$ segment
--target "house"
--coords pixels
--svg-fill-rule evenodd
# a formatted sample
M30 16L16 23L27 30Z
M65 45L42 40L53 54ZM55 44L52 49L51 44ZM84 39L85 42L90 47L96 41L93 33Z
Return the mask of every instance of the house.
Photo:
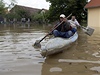
M19 5L15 5L9 12L10 13L16 13L21 16L22 19L25 19L25 22L27 18L27 21L30 17L31 16L36 15L38 13L42 13L40 12L44 10L47 11L46 9L41 9L28 7Z
M88 10L88 26L96 27L100 27L100 0L92 0L87 4L86 4L85 8L89 9Z
M38 12L42 10L40 9L34 8L23 6L19 5L15 5L10 11L10 13L16 13L16 11L21 9L22 10L29 11L27 12L31 15L35 13L39 13Z

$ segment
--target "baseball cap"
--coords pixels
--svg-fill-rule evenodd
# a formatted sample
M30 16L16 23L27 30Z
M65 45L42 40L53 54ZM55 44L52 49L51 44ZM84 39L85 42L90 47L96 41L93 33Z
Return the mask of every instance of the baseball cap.
M66 16L63 14L60 15L61 18L65 18Z

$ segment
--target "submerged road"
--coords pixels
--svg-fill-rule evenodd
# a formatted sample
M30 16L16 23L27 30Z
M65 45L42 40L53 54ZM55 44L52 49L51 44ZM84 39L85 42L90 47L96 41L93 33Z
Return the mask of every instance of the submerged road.
M23 25L19 26L14 25L14 26L9 25L11 26L0 26L0 75L99 75L100 73L100 28L95 28L95 31L93 35L91 36L86 35L81 29L78 30L79 36L78 40L69 48L68 49L64 49L64 52L45 58L42 57L40 53L40 49L35 48L32 46L36 40L44 36L48 31L48 29L49 27L35 25L27 26ZM45 40L44 41L45 43Z

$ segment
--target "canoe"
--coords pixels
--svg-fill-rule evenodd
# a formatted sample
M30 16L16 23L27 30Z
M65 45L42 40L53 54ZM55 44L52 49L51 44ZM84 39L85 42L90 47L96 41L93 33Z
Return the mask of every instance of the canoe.
M42 48L41 46L41 55L45 57L53 54L58 53L62 51L62 48L69 46L69 44L70 44L76 41L78 37L78 33L76 32L74 35L69 38L64 38L58 37L52 38L49 40L48 41Z

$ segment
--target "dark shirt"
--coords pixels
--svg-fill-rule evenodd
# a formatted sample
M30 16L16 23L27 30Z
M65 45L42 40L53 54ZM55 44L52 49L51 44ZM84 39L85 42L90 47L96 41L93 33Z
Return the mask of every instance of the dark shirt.
M64 32L66 32L70 30L71 30L71 26L69 22L63 22L61 25L56 28L56 30ZM57 26L59 24L58 22Z

